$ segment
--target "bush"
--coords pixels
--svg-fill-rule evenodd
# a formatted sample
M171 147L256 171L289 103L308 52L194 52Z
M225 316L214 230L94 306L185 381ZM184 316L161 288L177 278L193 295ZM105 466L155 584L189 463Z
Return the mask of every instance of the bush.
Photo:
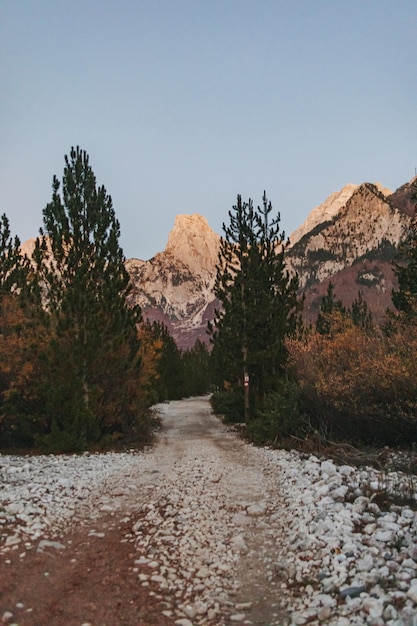
M229 390L214 392L210 399L211 406L213 411L216 415L223 416L224 421L227 423L240 423L244 421L244 395L243 390L237 389L239 390Z
M301 389L301 404L308 412L313 426L321 435L334 440L371 445L409 445L417 441L417 332L411 325L398 325L388 337L381 334L370 334L346 321L346 328L336 335L322 336L314 332L302 340L290 340L287 345L290 355L290 368Z
M303 434L304 426L304 422L299 409L300 392L297 384L285 378L279 381L278 389L269 393L265 398L263 410L258 411L256 417L247 424L246 432L248 437L254 444L264 444L266 443L275 445L279 441L284 440L292 435L298 436Z

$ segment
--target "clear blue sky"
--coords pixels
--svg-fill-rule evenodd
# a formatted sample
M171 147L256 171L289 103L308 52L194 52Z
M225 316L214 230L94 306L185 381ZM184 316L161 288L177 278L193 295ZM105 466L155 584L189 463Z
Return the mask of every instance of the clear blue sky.
M122 231L121 243L126 256L146 259L163 250L177 213L201 213L219 234L238 193L259 203L264 189L281 217L281 226L288 235L303 222L311 209L347 183L378 182L394 190L413 177L417 166L417 4L416 0L66 0L0 0L0 212L8 215L13 233L23 241L38 234L44 206L50 201L53 174L62 176L65 154L76 144L87 151L98 182L111 194Z

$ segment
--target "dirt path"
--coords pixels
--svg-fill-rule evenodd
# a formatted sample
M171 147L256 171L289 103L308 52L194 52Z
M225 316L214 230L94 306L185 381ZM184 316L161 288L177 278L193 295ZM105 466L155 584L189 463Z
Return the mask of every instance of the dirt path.
M279 506L279 480L261 461L256 449L244 444L211 415L208 399L195 398L162 405L163 425L157 446L143 455L134 475L134 489L126 496L119 498L121 477L115 477L105 502L118 501L97 519L86 521L67 535L47 538L56 540L64 547L46 546L42 552L30 548L23 556L20 548L10 552L0 564L0 621L21 626L125 626L183 624L201 625L242 624L269 625L282 623L279 608L279 585L275 579L274 549L283 530Z

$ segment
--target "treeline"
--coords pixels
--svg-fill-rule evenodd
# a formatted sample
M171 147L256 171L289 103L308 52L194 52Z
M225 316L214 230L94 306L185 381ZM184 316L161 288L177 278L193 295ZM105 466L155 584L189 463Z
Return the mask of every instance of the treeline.
M5 448L35 448L50 452L70 452L111 445L124 441L142 444L150 439L154 425L149 407L156 402L208 392L208 350L202 343L182 353L162 325L143 320L139 307L127 305L131 284L119 242L120 228L111 199L103 186L98 187L86 152L74 147L66 158L62 182L54 176L52 198L43 211L43 224L31 259L21 254L19 238L11 236L8 217L3 215L0 221L0 447Z
M285 236L279 232L279 215L271 220L271 206L264 195L262 207L254 208L252 201L242 202L241 197L229 213L230 224L223 226L224 236L217 269L216 294L223 305L210 328L213 346L211 362L212 378L217 388L212 397L213 410L229 421L244 422L246 435L254 442L278 445L290 445L316 437L322 441L350 442L356 445L411 445L417 442L417 223L415 218L407 238L397 251L393 263L399 287L392 295L394 310L387 313L385 325L377 327L360 292L349 310L337 299L332 284L322 301L316 324L307 327L300 318L303 302L297 299L297 276L289 276L285 266ZM417 183L414 182L412 198L417 201Z

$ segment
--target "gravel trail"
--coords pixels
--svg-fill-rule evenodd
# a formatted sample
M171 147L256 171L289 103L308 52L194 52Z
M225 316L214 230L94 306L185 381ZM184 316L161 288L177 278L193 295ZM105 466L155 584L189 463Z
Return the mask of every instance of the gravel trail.
M417 517L415 511L406 506L381 510L374 499L386 477L372 469L360 470L292 452L258 449L243 442L211 414L208 398L194 398L157 406L163 421L157 444L143 452L25 457L0 455L0 622L22 626L46 626L45 615L53 616L53 626L122 626L159 625L196 626L317 624L372 626L417 626ZM416 488L400 474L391 476L397 486L405 479L410 489Z

